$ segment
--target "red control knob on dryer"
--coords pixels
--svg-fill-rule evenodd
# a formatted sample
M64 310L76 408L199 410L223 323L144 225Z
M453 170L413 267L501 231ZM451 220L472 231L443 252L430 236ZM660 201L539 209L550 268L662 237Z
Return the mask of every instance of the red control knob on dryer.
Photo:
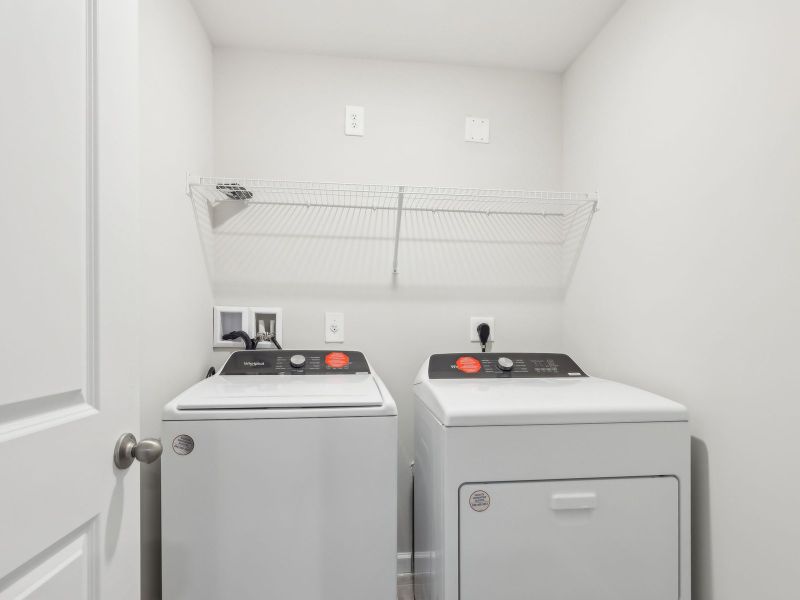
M325 357L325 362L328 367L336 369L340 369L345 367L349 365L350 361L349 356L342 352L330 352Z

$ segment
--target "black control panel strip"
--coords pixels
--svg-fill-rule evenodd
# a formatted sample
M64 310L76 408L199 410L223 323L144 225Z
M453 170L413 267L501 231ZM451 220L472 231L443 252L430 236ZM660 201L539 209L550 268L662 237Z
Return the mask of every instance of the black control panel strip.
M477 353L473 354L435 354L430 357L428 375L430 379L514 378L564 378L587 377L581 368L568 356L564 354L538 353Z
M316 375L369 373L370 369L363 353L354 351L298 350L244 350L233 353L223 367L220 375Z

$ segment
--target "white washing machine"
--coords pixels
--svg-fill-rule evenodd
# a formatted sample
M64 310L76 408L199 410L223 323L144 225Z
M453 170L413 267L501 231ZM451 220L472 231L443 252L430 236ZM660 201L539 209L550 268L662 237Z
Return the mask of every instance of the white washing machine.
M687 411L683 406L640 389L587 376L569 357L561 354L434 354L423 365L416 380L415 455L415 567L417 600L688 600L690 596L690 440Z
M163 412L162 507L163 599L168 600L278 599L283 600L394 600L396 593L397 410L391 395L360 352L254 350L233 353L219 373L191 387L168 404Z

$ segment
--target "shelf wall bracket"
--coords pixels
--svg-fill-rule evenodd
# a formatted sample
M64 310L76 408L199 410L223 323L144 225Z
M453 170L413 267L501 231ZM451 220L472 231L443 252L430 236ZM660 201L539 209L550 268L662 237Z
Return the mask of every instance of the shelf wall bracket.
M398 274L398 260L399 244L404 200L405 186L399 186L398 195L396 221L396 227L394 244L393 265L393 274Z

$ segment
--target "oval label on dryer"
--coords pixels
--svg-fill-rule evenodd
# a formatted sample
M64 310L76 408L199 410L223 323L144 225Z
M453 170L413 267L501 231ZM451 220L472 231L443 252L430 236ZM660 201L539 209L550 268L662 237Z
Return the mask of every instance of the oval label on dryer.
M477 512L482 512L488 509L491 501L490 495L486 491L480 490L476 490L469 496L469 504L471 509Z
M172 446L175 453L181 455L187 455L193 451L195 444L193 439L190 435L182 434L173 439Z

